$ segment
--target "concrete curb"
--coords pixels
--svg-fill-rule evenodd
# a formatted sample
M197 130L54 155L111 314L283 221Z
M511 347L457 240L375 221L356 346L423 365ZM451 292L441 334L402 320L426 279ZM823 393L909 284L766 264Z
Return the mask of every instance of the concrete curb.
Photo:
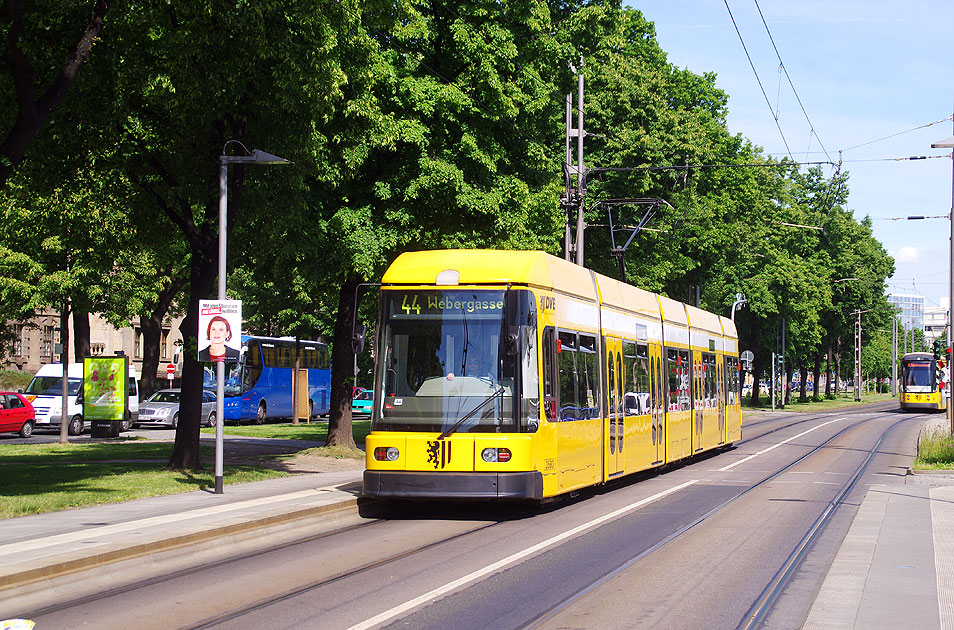
M158 537L149 541L90 555L84 555L79 552L64 554L79 556L63 560L62 555L51 558L52 562L37 567L36 562L18 563L25 566L11 565L12 570L0 576L0 593L6 590L26 586L40 581L53 579L79 572L140 557L200 544L205 545L218 538L237 536L277 525L284 525L303 519L319 516L332 516L339 512L356 510L359 499L356 497L333 503L273 514L240 522L220 525L203 526L187 534L170 537Z

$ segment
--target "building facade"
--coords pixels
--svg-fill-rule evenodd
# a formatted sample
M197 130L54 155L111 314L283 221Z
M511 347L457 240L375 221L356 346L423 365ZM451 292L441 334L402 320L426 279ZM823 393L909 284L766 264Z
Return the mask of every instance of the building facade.
M14 323L14 341L9 353L0 359L0 369L16 370L33 374L44 364L58 362L59 356L56 352L56 345L60 343L60 318L58 310L45 310L28 321ZM137 376L142 376L143 338L138 318L132 319L128 327L118 329L96 315L90 314L90 354L94 356L111 355L121 352L130 358L131 364L135 366ZM178 349L182 344L182 337L179 329L183 316L163 321L160 345L160 376L165 378L165 366L167 362L176 362ZM74 336L70 317L69 331L70 357L74 360L72 346Z
M889 304L899 309L899 328L905 330L909 330L917 329L924 330L925 322L925 296L909 294L887 294Z
M933 346L934 340L942 336L947 326L947 308L943 306L925 307L924 312L924 329L925 345L929 348Z

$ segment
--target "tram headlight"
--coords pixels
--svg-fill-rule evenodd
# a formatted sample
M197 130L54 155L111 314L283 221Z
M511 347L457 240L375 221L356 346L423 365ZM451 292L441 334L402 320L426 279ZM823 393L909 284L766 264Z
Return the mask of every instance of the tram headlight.
M374 451L374 458L378 461L397 461L399 458L399 449L395 447L377 447Z
M482 452L482 458L485 463L494 463L496 462L503 463L509 462L512 456L510 449L504 448L485 448Z

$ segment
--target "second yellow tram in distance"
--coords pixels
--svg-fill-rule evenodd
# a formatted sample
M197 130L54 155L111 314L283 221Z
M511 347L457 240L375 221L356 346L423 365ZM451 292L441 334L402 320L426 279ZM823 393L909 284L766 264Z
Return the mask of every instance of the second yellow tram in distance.
M540 251L447 250L406 253L398 257L383 276L378 332L371 434L367 438L363 494L372 497L427 499L544 499L725 446L742 438L737 334L733 321L620 282Z
M945 411L947 404L947 397L945 391L944 375L937 360L931 353L923 352L905 353L901 358L901 389L899 393L899 404L901 410L926 410Z

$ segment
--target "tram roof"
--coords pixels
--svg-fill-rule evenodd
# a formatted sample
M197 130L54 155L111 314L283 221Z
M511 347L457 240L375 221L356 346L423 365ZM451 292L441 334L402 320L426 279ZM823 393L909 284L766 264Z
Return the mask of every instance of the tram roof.
M455 286L455 279L457 285L501 285L512 284L533 286L557 290L593 300L597 299L591 270L541 251L466 249L447 250L431 250L402 253L390 266L382 278L382 284ZM603 304L631 310L678 325L697 328L714 334L735 337L737 333L734 323L729 319L650 292L599 274L595 274Z
M381 279L384 284L447 284L446 278L455 278L453 273L442 276L443 282L437 277L448 272L456 272L457 285L491 285L524 284L559 290L590 299L596 299L595 288L589 270L541 251L490 250L476 249L461 249L457 250L434 250L403 253L393 262Z

